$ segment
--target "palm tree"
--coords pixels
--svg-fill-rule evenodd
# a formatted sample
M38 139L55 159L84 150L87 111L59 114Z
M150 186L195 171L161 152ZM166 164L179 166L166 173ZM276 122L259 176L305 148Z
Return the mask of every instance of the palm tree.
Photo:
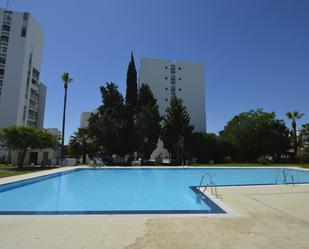
M64 87L65 91L64 100L63 119L62 126L62 134L61 147L60 158L60 162L62 163L64 155L64 146L65 128L65 124L66 108L67 94L68 84L72 82L73 80L70 76L68 72L66 72L62 74L61 78L64 83Z
M298 155L297 154L298 147L297 130L296 120L301 118L305 115L304 114L297 111L292 111L294 112L287 112L286 114L289 119L292 120L291 127L292 125L292 134L293 140L294 156Z
M82 155L82 164L86 164L86 159L89 148L90 143L89 132L88 128L79 128L77 132L73 132L75 133L71 136L70 141L69 143L73 153L75 156L79 156Z

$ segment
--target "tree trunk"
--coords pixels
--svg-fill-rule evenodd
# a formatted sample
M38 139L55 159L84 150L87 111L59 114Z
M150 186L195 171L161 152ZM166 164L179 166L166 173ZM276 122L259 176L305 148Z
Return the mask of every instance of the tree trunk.
M66 110L67 94L67 84L65 84L64 89L65 87L64 103L63 116L62 131L61 146L60 159L60 163L62 164L64 156L64 144L65 128L65 124Z
M27 149L24 149L22 152L21 156L18 163L18 168L21 169L23 167L24 161L26 155Z
M294 155L296 159L297 156L298 144L297 137L296 122L294 121L292 122L293 134L293 141Z
M10 148L7 156L5 162L6 165L11 164L11 162L12 152Z
M82 164L86 164L86 155L88 155L84 152L82 156Z

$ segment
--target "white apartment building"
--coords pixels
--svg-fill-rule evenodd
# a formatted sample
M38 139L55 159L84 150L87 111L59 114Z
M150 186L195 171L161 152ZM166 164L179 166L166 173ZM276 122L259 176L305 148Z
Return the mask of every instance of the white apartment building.
M154 59L150 59L142 58L140 63L139 82L139 87L142 84L148 84L150 87L157 101L159 107L160 115L164 115L167 107L169 106L171 97L174 96L183 100L184 107L185 105L190 116L190 122L194 127L194 131L206 132L205 94L205 80L204 67L203 63ZM151 160L160 161L161 158L165 162L169 162L169 153L164 147L163 142L159 140L156 148L151 155Z
M171 97L173 96L182 99L184 105L185 105L190 116L191 123L194 127L194 131L199 131L206 132L205 95L205 86L204 65L201 63L193 62L177 61L153 59L148 59L142 58L140 63L139 84L140 85L144 83L149 85L158 103L160 114L163 116L167 107L169 106Z
M9 11L0 8L0 128L12 125L28 125L43 129L43 127L46 93L46 86L40 82L40 74L42 61L43 43L44 35L42 29L29 13Z
M86 128L88 127L89 121L88 121L90 117L92 114L96 114L98 111L99 110L95 109L94 110L86 112L82 112L80 118L80 128Z

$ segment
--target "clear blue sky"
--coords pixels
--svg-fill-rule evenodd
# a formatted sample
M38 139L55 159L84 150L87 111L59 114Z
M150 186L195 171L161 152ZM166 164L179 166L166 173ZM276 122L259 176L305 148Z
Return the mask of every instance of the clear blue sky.
M59 76L67 70L75 80L69 89L68 101L66 139L79 127L80 113L98 107L100 102L99 86L108 81L114 81L119 85L121 92L125 93L125 82L127 66L130 58L130 50L134 51L137 67L141 57L199 61L205 63L206 81L206 106L207 128L210 133L222 130L227 121L240 112L260 107L268 111L275 111L278 117L284 119L287 111L298 110L306 114L299 124L309 122L309 0L145 0L102 0L82 1L78 0L52 1L30 0L24 1L10 0L10 9L31 12L45 31L45 43L41 79L48 87L48 92L45 117L45 127L61 127L63 100L63 86ZM1 0L2 7L5 1Z

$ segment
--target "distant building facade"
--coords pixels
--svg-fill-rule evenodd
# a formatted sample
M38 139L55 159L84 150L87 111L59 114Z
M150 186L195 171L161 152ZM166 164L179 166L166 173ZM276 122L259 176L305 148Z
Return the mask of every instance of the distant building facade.
M166 108L169 106L171 97L175 96L183 101L183 105L185 105L190 116L190 122L194 127L194 131L206 132L205 92L205 79L204 66L202 63L181 61L164 60L154 59L148 59L142 58L140 63L139 86L143 84L148 84L157 100L157 102L161 116L165 115ZM159 140L156 148L151 155L151 159L158 161L162 158L163 162L169 158L169 153L164 147L163 141Z
M40 150L35 150L27 151L25 158L24 164L27 165L40 165L44 166L57 165L59 161L60 152L59 149L53 149L48 148ZM17 166L19 159L21 153L18 151L14 151L12 152L11 163ZM48 129L44 129L51 134L61 137L61 131L56 128L46 128Z
M184 105L185 105L190 116L191 123L196 131L206 132L205 92L205 79L204 66L202 63L181 61L177 61L153 59L148 59L142 58L140 63L139 84L140 85L144 83L149 85L158 103L160 114L164 115L167 107L169 106L171 97L173 96L182 99Z
M0 128L12 125L27 125L39 128L43 128L45 106L46 94L46 86L40 82L40 74L42 61L43 43L44 35L42 30L38 24L29 13L10 11L0 9Z
M82 112L80 118L80 128L87 128L89 123L89 119L91 115L91 114L95 114L99 111L96 109L95 109L94 110L86 112Z

